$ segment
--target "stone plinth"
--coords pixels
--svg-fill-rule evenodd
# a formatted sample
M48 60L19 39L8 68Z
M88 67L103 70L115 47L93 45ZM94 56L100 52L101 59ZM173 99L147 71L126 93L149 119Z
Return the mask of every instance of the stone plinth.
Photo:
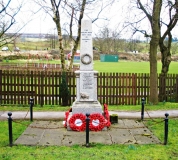
M102 112L102 107L99 101L91 102L83 102L75 101L72 106L72 114L81 113L85 115L87 114L85 113L90 113L88 114L94 113L98 113L102 114L103 110Z
M84 113L82 114L91 113L98 113L102 114L102 107L100 103L97 99L97 76L98 72L96 71L76 71L77 85L77 97L75 102L73 103L72 108L72 114L79 113Z
M83 101L92 102L96 102L97 100L97 73L99 72L95 71L76 71L75 74L76 74L77 82L77 98L76 100L81 102Z

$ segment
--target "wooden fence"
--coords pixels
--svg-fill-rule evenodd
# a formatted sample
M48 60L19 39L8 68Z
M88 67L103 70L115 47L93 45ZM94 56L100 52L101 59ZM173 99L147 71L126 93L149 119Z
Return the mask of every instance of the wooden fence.
M43 106L44 105L61 105L61 99L59 95L59 86L61 82L61 76L62 72L58 71L46 71L12 70L0 70L0 104L29 104L30 97L33 97L36 104ZM99 102L102 104L106 103L112 105L133 105L140 104L143 97L146 99L146 103L149 103L150 85L149 78L149 74L122 73L98 73L97 83L98 85L97 89ZM178 101L178 75L170 74L165 77L158 76L158 95L160 101ZM74 72L68 72L67 75L67 81L68 85L71 95L69 102L71 104L75 101L76 95L76 78Z
M7 62L9 63L0 63L0 70L26 70L41 71L60 71L61 69L61 64L57 64L45 63L13 63ZM73 66L72 71L78 70L79 69L79 65L74 63Z

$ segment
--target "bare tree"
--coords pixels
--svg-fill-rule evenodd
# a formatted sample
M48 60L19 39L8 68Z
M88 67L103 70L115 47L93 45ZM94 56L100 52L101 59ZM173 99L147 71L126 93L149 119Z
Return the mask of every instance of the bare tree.
M0 2L0 20L1 18L0 25L0 46L6 45L7 44L11 42L16 37L15 35L17 34L12 34L8 35L6 34L10 29L16 22L15 18L16 16L19 12L22 7L22 4L19 4L19 6L15 7L10 4L12 4L11 0L4 0L6 1L2 0Z
M134 11L132 15L131 13L132 19L132 21L127 23L131 26L134 32L135 33L139 31L145 35L145 37L150 37L150 97L149 101L154 104L157 104L158 102L158 85L157 80L158 82L157 75L157 51L159 43L160 37L160 17L162 4L162 0L158 0L142 2L139 0L132 0L133 4L131 6L132 8L130 9L140 9L137 11L139 12L134 15ZM148 22L149 22L151 30L148 34L149 30L145 30L145 24L144 26L143 24L144 28L143 30L141 24L144 20L145 21L146 18Z
M142 12L139 12L139 16L135 16L136 20L131 22L130 24L135 32L140 32L151 39L150 44L150 102L155 103L159 102L158 101L157 78L157 54L158 46L159 46L162 56L162 68L161 72L163 76L164 75L167 74L169 69L169 65L171 61L171 52L170 54L172 40L172 36L171 32L172 30L175 26L177 22L177 18L176 17L178 16L177 9L177 0L173 3L171 1L153 0L142 2L144 1L136 0L131 1L137 5L133 5L134 7L139 9ZM149 32L149 26L146 30L145 28L145 24L143 29L140 24L147 21L145 21L146 18L148 23L149 22L151 30ZM167 39L168 39L167 43L165 43L166 38ZM166 29L162 29L166 27ZM168 9L168 11L165 10ZM140 14L143 13L145 14Z
M103 53L110 54L117 53L119 49L120 50L121 50L123 43L123 41L119 39L120 37L120 32L119 32L116 30L111 30L110 28L106 27L103 28L103 29L99 31L98 35L95 37L94 42L94 43L99 50Z
M99 17L102 11L108 7L114 0L110 1L109 0L105 0L104 4L102 0L101 1L91 0L75 0L71 2L72 1L64 0L50 0L50 5L46 2L48 1L35 0L35 2L39 5L52 17L54 22L55 22L58 34L59 45L60 55L61 59L62 69L65 70L71 71L73 63L73 58L75 53L79 46L80 39L81 25L81 21L84 15L84 11L89 18L90 16L88 15L93 14L93 9L97 7L98 11L92 20L92 22L95 22ZM62 33L64 30L69 34L70 40L73 45L72 49L72 53L71 60L69 67L67 68L65 64L65 58L63 42L63 35ZM66 20L65 24L65 28L63 28L63 23L65 23L61 21L65 19ZM75 29L76 36L75 39L73 33ZM99 3L103 5L98 5Z

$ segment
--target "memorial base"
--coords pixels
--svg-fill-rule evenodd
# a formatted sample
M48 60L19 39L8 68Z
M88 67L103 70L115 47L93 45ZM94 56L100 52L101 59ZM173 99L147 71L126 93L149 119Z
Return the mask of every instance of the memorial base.
M70 112L68 112L68 116L66 118L66 127L68 131L74 130L79 131L85 131L85 124L84 124L86 121L86 113L90 114L90 129L94 131L107 130L107 129L109 126L108 124L110 123L104 114L105 113L102 109L102 107L100 103L98 101L94 102L79 102L75 101L72 106L70 110Z
M88 114L94 113L98 113L102 114L103 113L102 108L102 107L99 101L89 102L86 101L82 102L75 101L74 103L73 101L72 108L72 114L81 113L85 115L87 114L85 113L90 113Z

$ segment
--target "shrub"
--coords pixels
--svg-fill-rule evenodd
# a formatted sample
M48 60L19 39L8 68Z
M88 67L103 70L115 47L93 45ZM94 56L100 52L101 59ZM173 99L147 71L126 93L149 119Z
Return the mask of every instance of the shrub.
M66 72L62 72L62 82L61 82L59 90L61 98L62 98L62 106L68 106L68 101L70 97L70 92L68 88L68 86L66 80Z

